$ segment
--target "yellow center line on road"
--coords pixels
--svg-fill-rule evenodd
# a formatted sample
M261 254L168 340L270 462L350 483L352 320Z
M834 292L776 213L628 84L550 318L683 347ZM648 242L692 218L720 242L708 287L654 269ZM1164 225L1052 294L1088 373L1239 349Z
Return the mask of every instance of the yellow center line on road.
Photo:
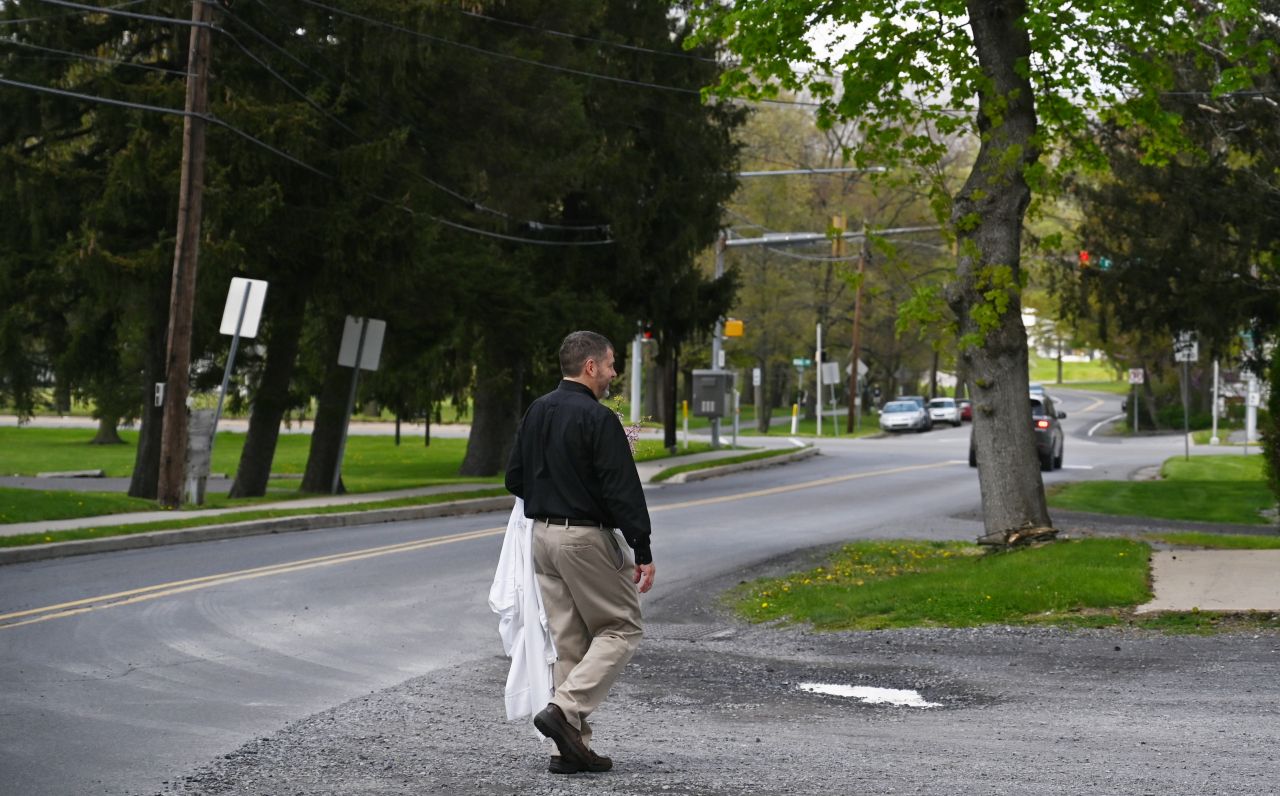
M817 480L718 497L687 501L650 508L650 513L671 509L695 507L735 501L743 499L768 496L868 478L936 468L952 465L951 460L929 464L908 466L881 470L861 472L840 476L836 476Z
M179 594L219 585L354 561L396 553L413 551L440 545L498 535L506 532L506 527L466 532L442 537L384 546L272 565L171 582L34 609L0 615L0 630L12 628L56 618L64 618L105 608L131 604L167 596ZM22 617L34 617L22 621L8 622Z
M170 582L0 615L0 631L59 618L65 618L113 607L123 606L226 584L399 553L419 550L441 545L490 537L506 533L506 527L464 532L452 535L376 547ZM862 472L717 497L685 501L650 508L650 513L703 506L786 493L867 478L950 466L951 462L936 463Z

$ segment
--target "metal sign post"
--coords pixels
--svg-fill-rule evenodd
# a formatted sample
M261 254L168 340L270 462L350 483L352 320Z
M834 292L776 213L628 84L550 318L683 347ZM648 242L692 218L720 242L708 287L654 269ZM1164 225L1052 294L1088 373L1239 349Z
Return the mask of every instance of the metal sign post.
M1182 362L1182 383L1181 388L1184 423L1184 458L1189 461L1189 448L1188 363L1198 361L1198 344L1192 331L1182 331L1174 338L1173 345L1175 362Z
M231 346L211 427L209 449L212 450L238 347L241 338L252 339L256 337L268 286L266 281L236 277L231 280L219 333L232 335Z
M822 432L823 399L822 392L823 377L822 370L822 323L817 323L816 328L816 352L815 359L816 365L815 377L816 381L815 385L816 427L816 437L821 438Z
M347 316L338 359L339 366L351 367L353 371L347 406L332 480L331 493L338 494L350 421L357 392L359 370L377 371L386 324L384 320Z
M1132 398L1133 408L1133 420L1132 429L1135 434L1139 429L1139 386L1144 383L1145 373L1142 368L1129 369L1129 382L1133 387L1133 394Z

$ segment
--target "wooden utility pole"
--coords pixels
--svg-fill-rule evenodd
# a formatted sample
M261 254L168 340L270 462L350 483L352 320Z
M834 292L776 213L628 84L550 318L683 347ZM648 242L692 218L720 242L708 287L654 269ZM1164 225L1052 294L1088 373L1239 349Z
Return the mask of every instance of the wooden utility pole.
M163 394L164 405L158 490L158 500L164 507L175 508L181 505L187 442L187 405L191 349L191 336L202 212L208 84L211 40L206 0L193 0L187 81L181 178L166 355L166 384Z
M852 434L855 430L857 421L862 408L859 404L860 390L858 367L860 356L860 333L864 274L870 253L866 222L864 220L862 244L858 264L856 294L853 320L850 382L850 407L847 419L847 433Z

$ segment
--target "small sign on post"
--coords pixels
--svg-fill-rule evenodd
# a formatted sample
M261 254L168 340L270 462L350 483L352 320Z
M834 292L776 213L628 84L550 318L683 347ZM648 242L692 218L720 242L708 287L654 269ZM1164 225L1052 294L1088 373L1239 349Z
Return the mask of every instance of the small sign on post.
M239 344L242 338L252 339L256 337L268 286L266 281L236 277L231 279L219 333L232 336L232 340L217 403L209 429L209 450L212 450Z
M347 316L338 358L338 365L352 368L352 379L332 482L331 493L338 494L348 430L356 396L360 370L377 371L380 359L380 354L386 327L385 320Z
M1195 332L1183 331L1178 334L1173 340L1174 356L1175 362L1180 362L1189 363L1198 361L1198 343L1195 338Z
M1145 372L1142 368L1128 369L1128 383L1132 385L1139 385L1144 384Z

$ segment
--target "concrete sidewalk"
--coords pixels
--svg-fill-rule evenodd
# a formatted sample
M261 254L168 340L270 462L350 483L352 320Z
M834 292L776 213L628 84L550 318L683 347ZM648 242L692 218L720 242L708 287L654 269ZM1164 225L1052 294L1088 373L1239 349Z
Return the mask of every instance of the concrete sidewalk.
M1193 610L1233 612L1250 611L1280 611L1280 549L1265 550L1169 550L1155 551L1151 558L1154 600L1136 608L1138 613Z

